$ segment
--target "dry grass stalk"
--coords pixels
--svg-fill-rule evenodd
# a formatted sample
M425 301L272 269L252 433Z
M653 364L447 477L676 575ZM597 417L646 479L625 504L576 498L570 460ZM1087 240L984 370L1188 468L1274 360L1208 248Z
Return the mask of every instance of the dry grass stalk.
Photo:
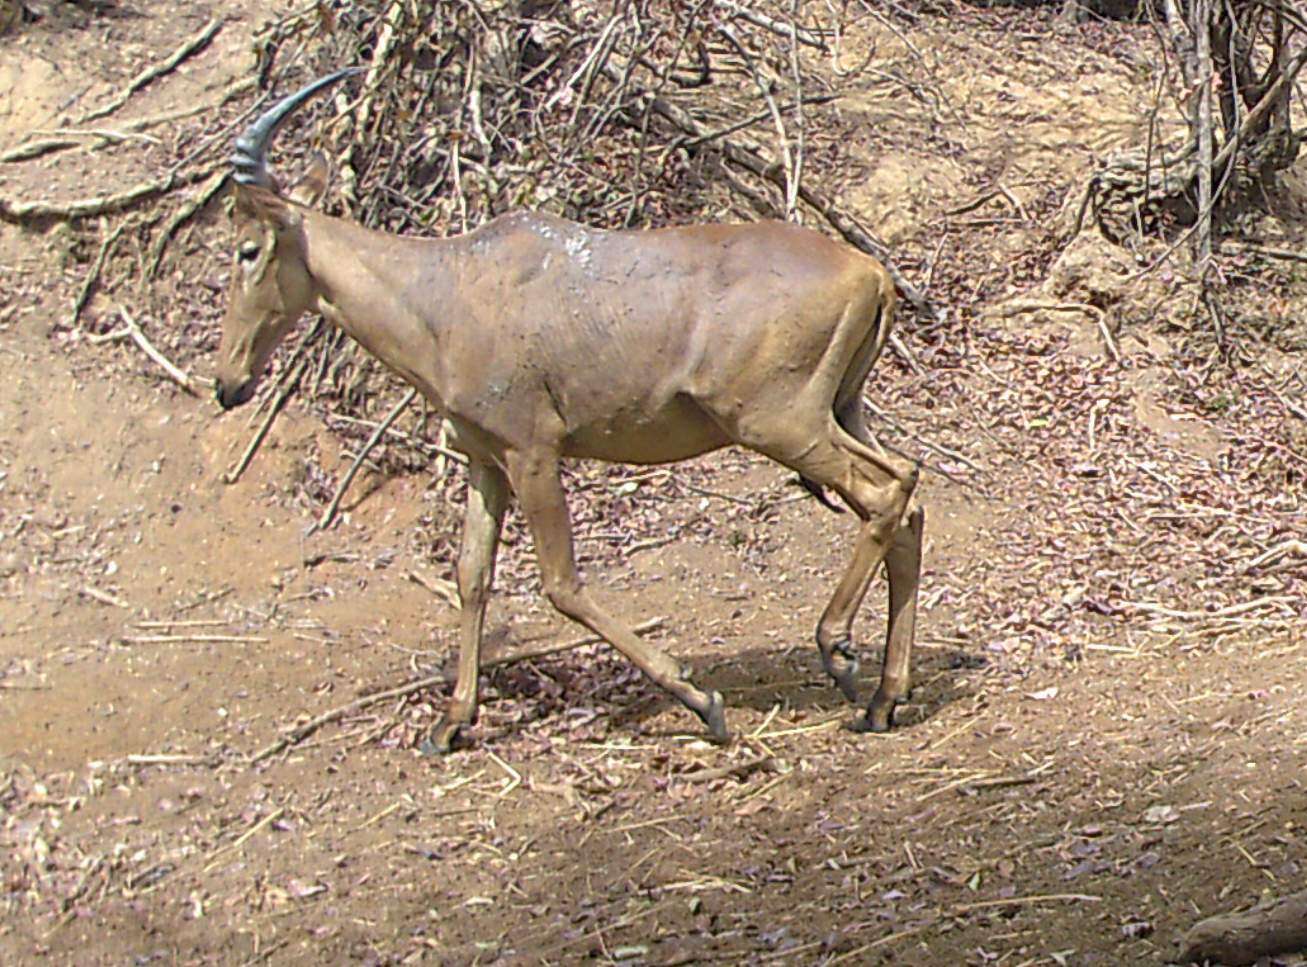
M219 863L219 858L225 854L239 849L242 845L259 832L278 820L285 812L285 807L280 806L271 812L266 814L260 819L254 823L232 843L220 847L209 854L209 863L204 867L203 872L207 873L218 867Z
M211 635L210 634L195 634L133 636L125 636L119 639L125 644L169 644L192 643L265 643L269 640L265 637L251 636Z

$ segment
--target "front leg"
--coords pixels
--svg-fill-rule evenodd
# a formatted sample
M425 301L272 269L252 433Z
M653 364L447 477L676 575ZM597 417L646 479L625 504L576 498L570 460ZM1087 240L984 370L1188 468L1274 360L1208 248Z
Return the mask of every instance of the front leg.
M442 754L452 751L462 728L475 722L478 708L479 667L485 608L493 582L495 559L509 488L505 476L496 466L474 459L468 469L469 484L457 575L461 602L460 619L460 649L457 680L452 700L444 717L421 747L425 754Z
M690 679L690 670L658 647L639 638L631 629L600 606L589 593L576 567L569 513L559 475L559 456L555 448L540 448L528 453L510 453L506 460L513 487L533 535L545 593L557 610L606 640L654 682L683 703L703 721L715 742L729 741L722 696L716 691L699 690Z

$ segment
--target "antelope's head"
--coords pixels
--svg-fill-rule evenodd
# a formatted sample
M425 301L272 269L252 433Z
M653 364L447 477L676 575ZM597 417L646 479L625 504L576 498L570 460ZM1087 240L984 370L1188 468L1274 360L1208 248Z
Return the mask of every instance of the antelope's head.
M266 166L265 153L277 129L292 112L317 91L359 70L351 68L325 76L278 102L256 120L238 137L232 161L234 190L232 212L235 248L216 374L216 398L225 410L247 402L279 341L309 307L313 297L302 228L303 208L315 203L327 185L325 161L316 158L308 173L295 187L284 193Z

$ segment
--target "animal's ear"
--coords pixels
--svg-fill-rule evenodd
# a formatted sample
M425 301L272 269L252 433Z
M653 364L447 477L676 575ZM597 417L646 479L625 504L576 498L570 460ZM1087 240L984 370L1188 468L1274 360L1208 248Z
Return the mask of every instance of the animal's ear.
M241 216L258 220L278 230L289 229L295 222L295 216L286 200L274 191L264 187L236 182L234 186L233 199L235 213Z
M297 183L290 189L288 196L291 200L306 207L315 207L326 193L331 175L329 163L322 153L314 153L310 160L308 168Z

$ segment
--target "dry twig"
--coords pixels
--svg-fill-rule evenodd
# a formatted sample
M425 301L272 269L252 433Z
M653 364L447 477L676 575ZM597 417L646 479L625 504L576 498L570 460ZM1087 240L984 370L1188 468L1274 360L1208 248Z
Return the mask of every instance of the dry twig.
M244 472L269 431L272 424L291 395L296 391L307 365L307 357L298 363L276 396L271 407L237 462L223 474L223 481L228 484L235 484Z
M147 338L139 325L126 309L120 305L118 311L131 338L145 354L165 371L169 377L188 393L194 396L199 396L190 376L181 370L157 349Z
M376 428L364 445L358 452L328 505L310 530L320 530L328 528L335 517L344 496L365 459L393 423L418 394L416 388L410 388Z

